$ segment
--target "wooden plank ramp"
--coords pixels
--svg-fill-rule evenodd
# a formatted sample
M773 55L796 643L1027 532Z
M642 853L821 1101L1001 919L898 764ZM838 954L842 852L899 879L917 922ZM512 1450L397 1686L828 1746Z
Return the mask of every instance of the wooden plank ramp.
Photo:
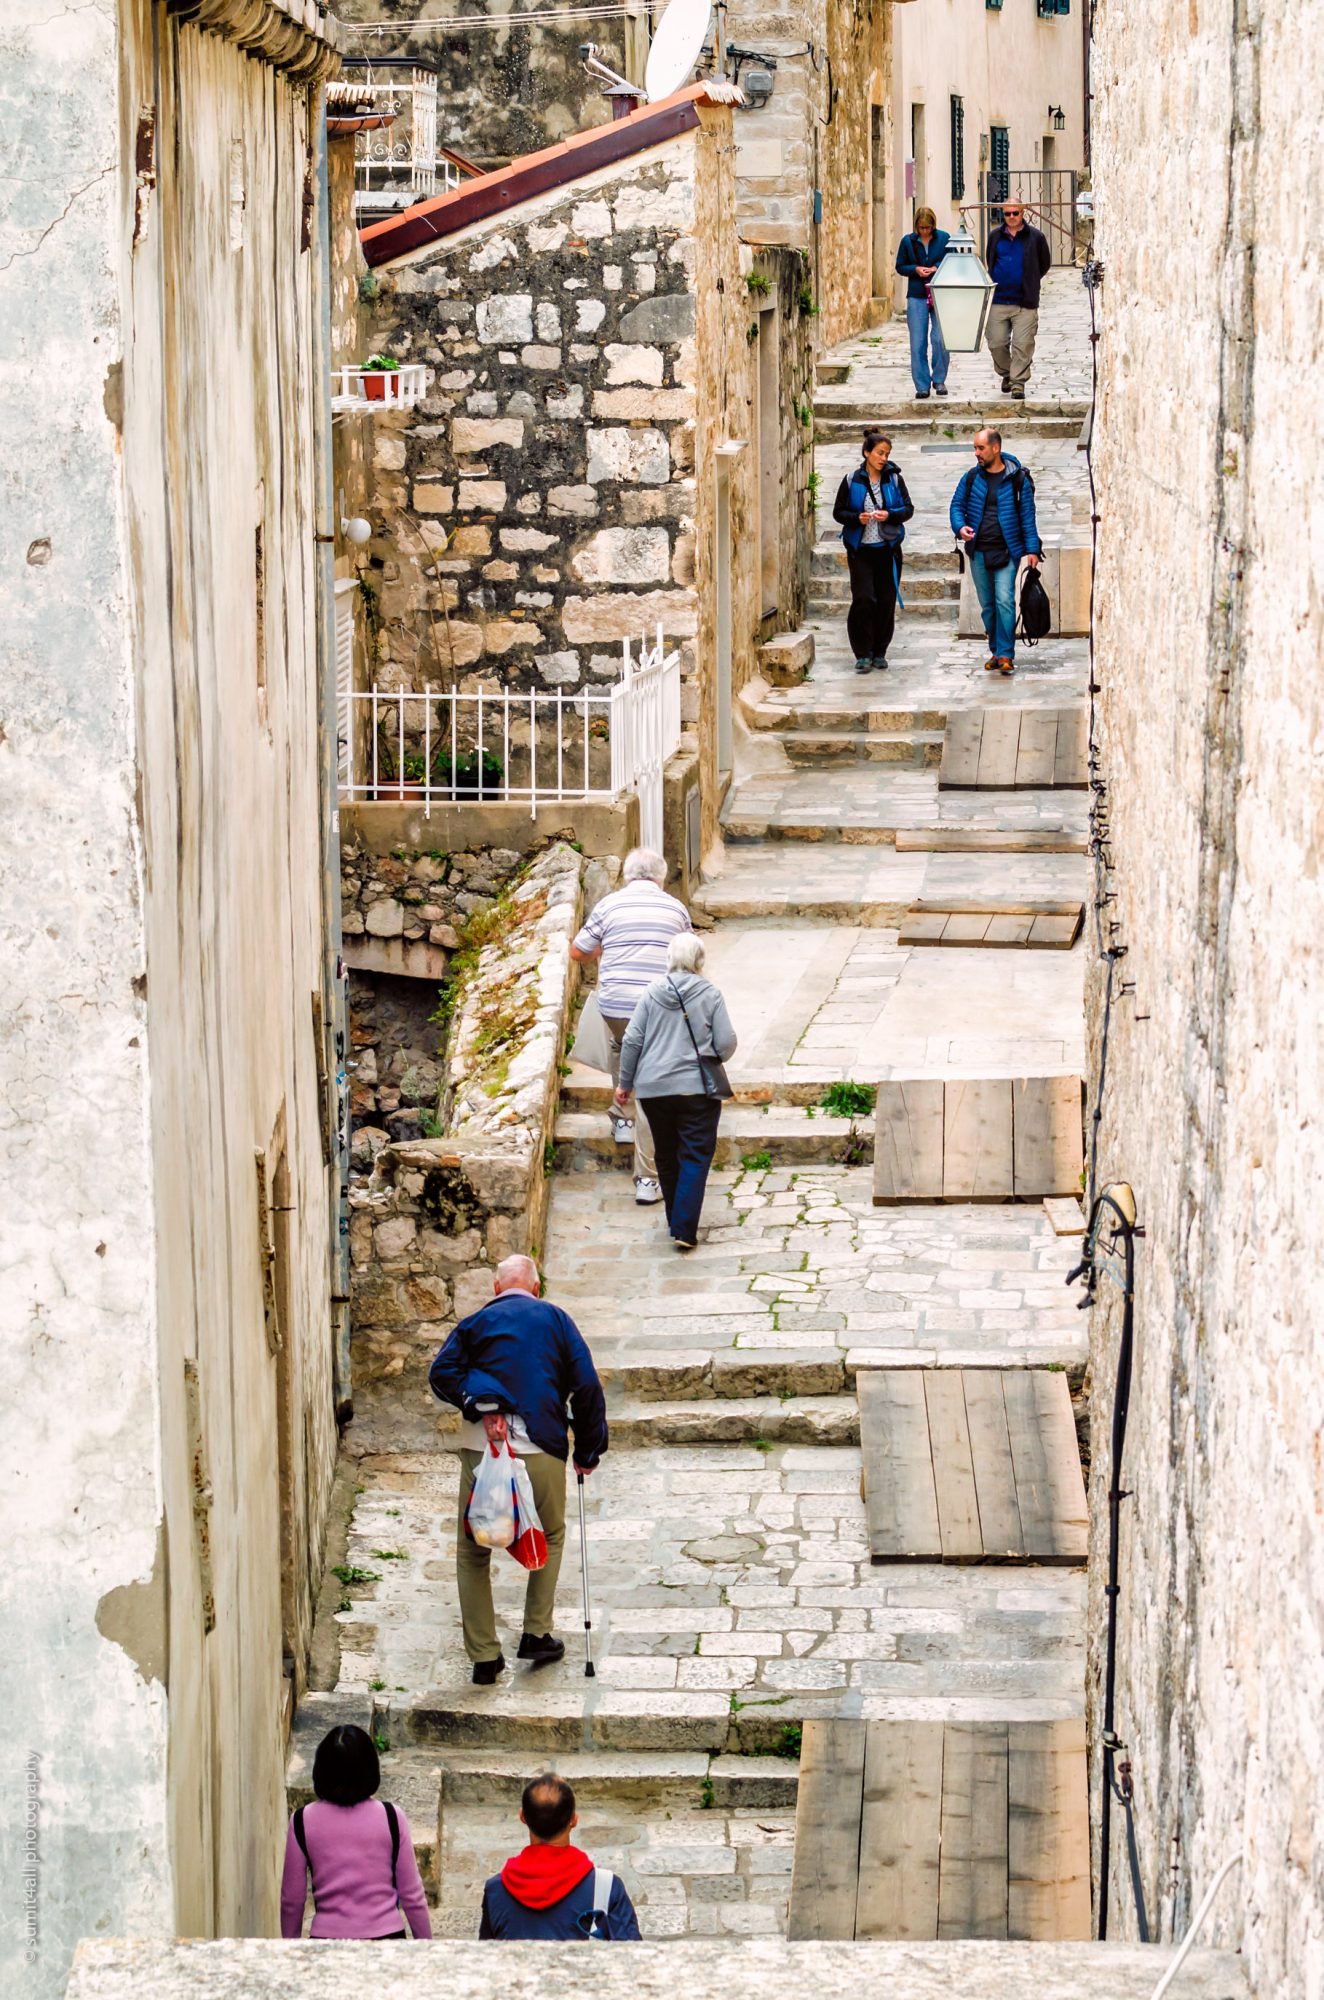
M947 717L938 781L940 789L1085 788L1087 781L1087 710L1079 704L1062 709L993 707L954 710Z
M899 927L898 941L901 946L935 946L979 948L1071 949L1080 933L1084 918L1083 904L1066 904L1033 911L953 909L942 910L922 901L908 908Z
M856 1381L861 1417L862 1487L873 1564L920 1562L1076 1565L1086 1562L1088 1530L1084 1482L1066 1373L1045 1369L860 1369Z
M1082 1082L1078 1076L1026 1078L886 1080L879 1085L876 1099L873 1202L877 1205L906 1202L1039 1200L1078 1193L1083 1162Z
M831 1940L992 1938L1026 1942L1085 1941L1091 1926L1085 1733L1081 1720L1040 1722L870 1721L826 1718L804 1724L788 1933L790 1940Z

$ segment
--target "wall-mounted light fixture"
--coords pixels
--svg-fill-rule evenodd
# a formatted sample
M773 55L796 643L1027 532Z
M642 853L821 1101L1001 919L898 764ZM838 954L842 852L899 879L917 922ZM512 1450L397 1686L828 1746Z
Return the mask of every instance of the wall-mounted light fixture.
M1048 115L1051 119L1055 130L1060 132L1065 129L1066 119L1064 109L1060 107L1054 107L1050 105L1048 109Z

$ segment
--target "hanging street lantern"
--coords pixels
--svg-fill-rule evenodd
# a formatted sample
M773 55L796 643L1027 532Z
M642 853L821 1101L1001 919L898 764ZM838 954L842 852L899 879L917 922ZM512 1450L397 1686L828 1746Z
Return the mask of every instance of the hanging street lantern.
M944 344L950 353L974 353L980 349L994 289L994 284L977 252L974 242L964 225L950 239L942 263L929 284L938 323Z

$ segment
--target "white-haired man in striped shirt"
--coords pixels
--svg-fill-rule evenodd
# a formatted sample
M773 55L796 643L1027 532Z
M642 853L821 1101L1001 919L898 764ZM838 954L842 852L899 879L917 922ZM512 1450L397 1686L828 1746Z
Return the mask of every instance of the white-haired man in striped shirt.
M621 1043L637 1002L649 986L666 972L668 947L673 936L693 928L684 905L663 888L668 870L664 856L640 847L626 857L622 872L622 887L606 895L593 909L571 946L571 957L583 963L600 959L596 999L611 1043L613 1091L619 1082ZM639 1105L618 1110L613 1099L612 1130L617 1144L633 1143L635 1195L640 1206L662 1201L651 1133Z

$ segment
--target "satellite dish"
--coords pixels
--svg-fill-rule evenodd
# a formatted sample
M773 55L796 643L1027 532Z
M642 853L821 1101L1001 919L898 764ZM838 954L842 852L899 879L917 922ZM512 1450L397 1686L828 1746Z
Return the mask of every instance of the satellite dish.
M685 85L697 61L707 36L711 9L710 0L670 0L654 35L647 62L644 87L648 102L655 102L672 94Z

